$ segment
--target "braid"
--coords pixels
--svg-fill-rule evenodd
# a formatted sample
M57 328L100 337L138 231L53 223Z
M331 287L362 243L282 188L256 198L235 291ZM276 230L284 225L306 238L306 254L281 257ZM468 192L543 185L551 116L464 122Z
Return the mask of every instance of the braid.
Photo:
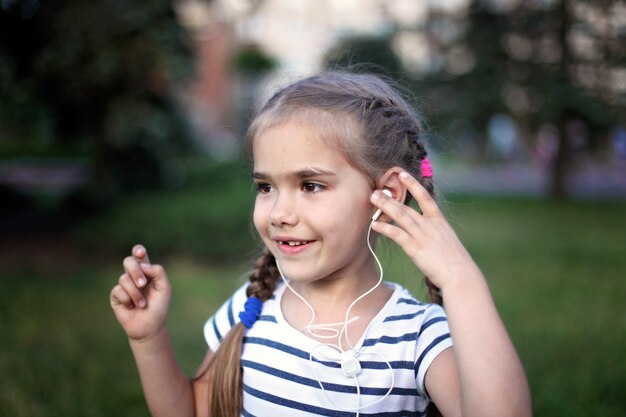
M388 148L401 150L405 154L400 157L404 164L404 168L418 178L420 183L432 197L436 199L434 184L432 178L423 176L421 170L421 161L427 157L427 151L421 138L421 127L416 117L412 117L410 113L396 105L392 98L383 99L374 97L364 99L365 103L364 108L369 117L373 119L367 128L376 127L383 130L376 131L371 140L378 140L382 137L387 139L389 143L382 143L378 149ZM427 289L427 294L430 302L443 305L443 300L440 289L425 275L424 279ZM430 402L427 413L427 417L440 417L441 413L433 402ZM404 204L410 203L411 195L407 194Z
M208 392L210 416L239 417L242 409L242 380L241 353L243 338L246 328L242 323L238 322L230 330L221 342L207 369L201 376L207 374L209 382ZM255 263L255 267L249 277L250 283L246 290L248 297L255 296L263 301L269 299L274 291L279 274L274 257L266 248Z
M255 296L262 301L269 299L275 290L277 281L280 276L274 256L270 253L268 249L265 249L255 263L255 267L249 276L250 283L246 290L248 297Z
M406 137L409 147L413 154L408 156L414 166L421 166L421 161L425 159L428 155L425 147L423 143L420 139L419 130L419 125L414 129L408 129L406 133ZM431 302L441 305L443 305L443 300L440 289L431 282L429 278L425 276L425 281L427 288L428 296ZM434 184L432 177L424 177L421 172L421 167L420 170L419 182L428 192L436 200L436 194Z
M392 136L395 143L394 149L404 149L405 153L402 159L406 169L418 178L421 184L433 198L436 198L434 184L432 178L421 176L420 162L426 158L428 154L420 135L421 129L418 120L396 104L392 98L367 97L363 99L364 103L364 109L372 120L371 124L383 129L388 136ZM443 306L443 301L440 290L425 276L428 298L432 302ZM405 204L410 203L411 195L407 194ZM405 143L397 143L401 141Z

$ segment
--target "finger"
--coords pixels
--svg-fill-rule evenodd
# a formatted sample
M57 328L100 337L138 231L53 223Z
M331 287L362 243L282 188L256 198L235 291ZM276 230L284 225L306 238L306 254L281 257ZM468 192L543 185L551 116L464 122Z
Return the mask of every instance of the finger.
M134 308L134 304L132 300L128 294L121 285L118 284L112 289L110 298L112 306L122 305L130 309Z
M119 284L125 291L128 295L132 301L134 305L142 308L146 307L147 303L146 300L141 291L135 284L132 278L126 273L121 275L119 280Z
M436 202L430 194L417 179L405 171L398 174L402 184L406 186L408 190L415 199L423 215L427 217L436 216L440 214L439 208Z
M414 250L419 248L419 244L415 236L410 234L405 230L400 227L388 223L376 221L372 223L372 230L392 240L400 246L409 256Z
M171 286L167 278L167 274L162 266L158 264L140 264L140 267L145 274L150 280L151 284L159 291L167 291L171 290Z
M381 192L375 191L371 197L371 201L376 207L380 208L383 212L400 226L404 228L409 229L419 223L421 215L411 208L390 197L386 196Z
M124 259L123 264L125 272L131 277L137 287L142 288L147 284L148 280L140 266L140 264L133 256L129 256Z
M138 244L133 247L131 252L133 256L138 262L143 263L147 263L149 264L150 262L146 248L142 245Z

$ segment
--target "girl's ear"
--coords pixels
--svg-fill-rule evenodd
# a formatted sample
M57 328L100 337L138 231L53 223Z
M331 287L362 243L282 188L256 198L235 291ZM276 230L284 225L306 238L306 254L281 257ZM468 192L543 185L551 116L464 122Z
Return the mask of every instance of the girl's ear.
M377 189L388 189L392 194L392 198L399 202L404 203L406 199L408 190L403 186L398 177L400 173L404 171L401 167L392 167L385 172L377 181Z

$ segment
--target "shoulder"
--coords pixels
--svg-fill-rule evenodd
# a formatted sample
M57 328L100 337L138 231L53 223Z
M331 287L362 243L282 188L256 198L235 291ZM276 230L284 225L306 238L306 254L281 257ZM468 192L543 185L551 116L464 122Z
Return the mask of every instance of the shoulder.
M445 312L441 306L436 304L422 302L415 298L407 289L396 283L387 283L394 287L394 292L386 309L384 322L405 322L410 321L412 325L418 324L436 318L440 321L445 321L446 317Z
M383 323L387 333L400 335L395 338L401 341L412 342L411 355L412 365L420 393L427 395L425 391L424 379L429 366L438 355L452 345L446 314L442 306L417 300L408 290L397 284L391 284L396 286L393 296L385 312Z
M236 290L230 298L224 302L212 316L204 323L203 332L207 343L212 351L216 351L219 344L223 338L228 332L239 320L238 315L243 309L244 304L247 298L246 289L250 283L246 282Z
M391 283L395 288L394 292L390 300L382 311L382 324L385 329L394 333L410 330L410 334L406 334L405 338L414 340L419 345L435 338L449 333L446 315L444 309L440 305L419 301L405 288L397 284Z
M396 286L392 300L395 300L388 310L384 322L397 322L408 327L417 329L417 337L422 336L431 327L439 327L438 333L448 333L447 317L443 307L437 304L430 303L426 303L417 299L405 288L397 284L391 284Z
M204 336L210 349L216 351L224 337L236 323L240 321L239 315L244 309L244 305L248 298L246 292L249 282L246 282L236 290L230 298L224 302L220 308L205 322L203 329ZM269 305L273 305L272 301L274 297L272 295L272 299L267 301L263 305L263 315L267 311ZM275 294L282 289L279 282L274 293ZM263 316L259 319L263 319Z

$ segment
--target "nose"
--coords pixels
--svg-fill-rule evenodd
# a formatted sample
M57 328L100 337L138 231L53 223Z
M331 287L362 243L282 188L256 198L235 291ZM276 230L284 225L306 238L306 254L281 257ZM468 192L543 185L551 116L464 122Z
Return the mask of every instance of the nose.
M295 197L286 193L282 193L278 192L274 204L270 212L270 221L272 225L277 227L297 224L297 219L298 219L296 207Z

